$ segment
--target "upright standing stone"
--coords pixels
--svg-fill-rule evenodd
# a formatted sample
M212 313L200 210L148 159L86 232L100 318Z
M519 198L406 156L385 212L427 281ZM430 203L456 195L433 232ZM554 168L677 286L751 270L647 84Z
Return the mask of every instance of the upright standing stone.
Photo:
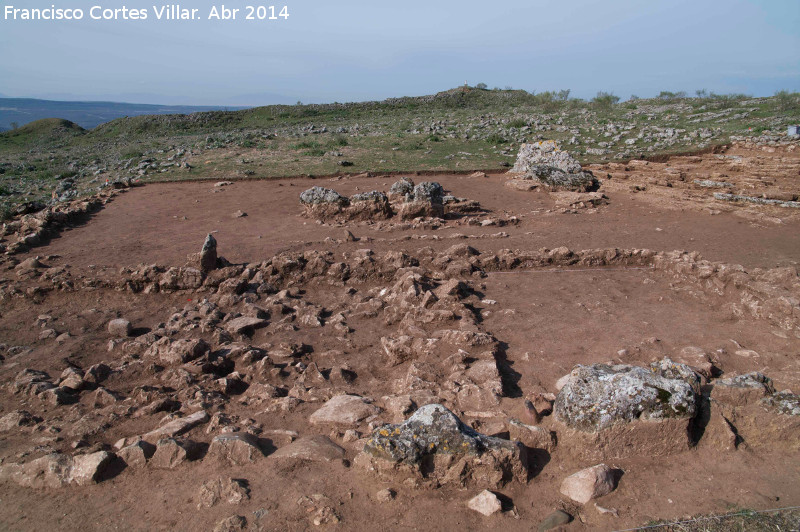
M212 234L208 234L202 248L200 260L201 270L205 273L215 270L217 266L217 242Z

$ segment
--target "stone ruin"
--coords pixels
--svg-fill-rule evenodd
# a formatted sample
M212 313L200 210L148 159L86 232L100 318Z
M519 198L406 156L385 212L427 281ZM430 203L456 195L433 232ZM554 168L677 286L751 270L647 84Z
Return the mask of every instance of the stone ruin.
M409 177L402 177L399 181L393 184L388 194L375 190L346 197L331 189L315 186L301 193L300 200L307 216L324 221L361 221L386 220L396 216L403 220L411 220L417 218L443 218L448 214L462 214L476 211L480 209L479 203L446 194L444 188L437 182L423 182L416 184Z
M514 181L532 181L532 184L527 184L530 188L534 184L553 191L591 192L599 188L599 183L590 171L582 169L581 164L567 152L559 149L555 141L549 140L540 142L522 144L515 164L508 174L514 175ZM519 189L527 183L521 183Z

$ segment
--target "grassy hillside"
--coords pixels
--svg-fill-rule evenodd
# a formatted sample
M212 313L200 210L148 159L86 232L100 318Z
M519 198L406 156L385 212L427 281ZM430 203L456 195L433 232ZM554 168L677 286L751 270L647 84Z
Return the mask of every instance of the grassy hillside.
M613 97L600 97L590 102L568 98L568 92L533 94L517 90L487 90L463 87L428 96L390 99L378 102L263 107L239 111L130 117L114 120L87 132L64 121L41 121L12 132L0 133L0 208L8 211L21 202L49 198L56 187L61 198L92 192L107 181L132 178L145 181L214 178L266 178L304 174L320 175L341 172L435 170L439 171L501 168L513 162L519 143L553 138L585 163L695 150L726 143L734 135L783 134L787 125L800 123L800 94L782 93L774 97L718 96L691 98L665 93L659 98L616 103Z
M214 110L220 107L194 106L172 106L122 103L117 102L61 101L21 98L0 98L0 131L13 129L14 124L18 127L44 118L59 117L77 123L88 130L100 124L120 117L135 116L146 114L165 114L188 113Z

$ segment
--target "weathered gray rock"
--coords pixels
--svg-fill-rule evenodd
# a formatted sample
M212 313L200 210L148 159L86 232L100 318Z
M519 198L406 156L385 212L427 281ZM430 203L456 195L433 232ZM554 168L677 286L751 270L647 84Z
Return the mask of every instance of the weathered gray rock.
M597 188L598 183L591 172L583 170L579 162L566 152L559 149L555 141L544 141L530 144L522 144L515 165L509 173L521 175L521 179L531 179L556 190L569 190L581 192L586 192Z
M119 318L112 320L108 323L108 332L113 336L118 338L122 338L130 336L132 330L132 326L129 321L124 319Z
M488 517L501 510L502 506L501 502L495 494L488 490L484 490L473 498L468 501L467 506L471 509Z
M624 365L611 366L603 364L577 367L569 374L554 403L554 416L559 434L559 444L586 459L615 459L645 453L655 456L684 451L690 446L690 426L698 408L699 377L687 366L666 359L647 368Z
M440 184L436 182L423 182L415 186L411 194L406 196L407 201L399 206L398 211L398 215L405 220L421 217L435 217L440 218L444 217L444 207L443 203L444 191Z
M560 492L571 499L582 504L585 504L593 499L601 497L613 491L616 488L613 470L605 464L600 464L580 471L566 478L562 483L560 488Z
M800 396L789 391L781 391L773 394L760 400L760 404L769 411L788 416L800 416Z
M230 504L237 504L250 499L250 491L245 481L237 479L221 479L207 481L203 483L196 497L198 508L211 508L221 501Z
M208 234L200 252L200 264L202 273L207 273L216 269L218 257L217 252L217 242L212 234Z
M208 450L207 457L235 465L241 465L253 462L259 457L263 456L257 437L249 433L242 433L239 432L222 434L214 437Z
M386 194L382 192L378 191L371 191L363 193L359 193L352 195L349 199L350 203L364 202L383 203L388 204L388 198Z
M313 425L327 424L342 427L355 427L362 421L367 418L380 412L379 408L373 405L366 399L362 397L353 395L340 395L332 398L328 401L319 409L310 416L309 420Z
M401 179L393 184L390 189L389 194L391 197L395 197L404 198L408 195L413 195L414 188L415 184L410 178L406 177L401 177Z
M349 204L349 200L345 197L333 190L317 186L315 186L301 193L300 198L300 202L305 205L334 204L334 205L345 206Z
M657 368L650 370L638 366L597 364L589 366L578 366L572 371L568 380L557 396L554 408L555 418L572 428L588 432L596 432L620 423L627 423L638 420L656 420L672 418L692 418L696 411L696 391L700 383L693 371L685 365L665 362L665 369Z
M429 404L421 408L403 423L398 425L386 425L376 429L355 461L360 465L381 475L408 475L418 478L434 479L439 482L464 486L469 485L490 488L499 487L513 479L527 482L527 457L523 446L519 443L483 435L464 425L451 411L439 404Z
M444 191L443 187L437 182L421 182L413 188L413 200L419 202L425 202L433 204L439 204L443 203Z
M752 372L747 374L716 380L711 394L711 398L720 403L736 406L744 406L748 404L753 403L774 393L774 387L771 379L760 373L756 372Z
M515 164L510 172L523 174L528 172L531 167L537 165L542 165L552 167L566 173L576 173L582 170L581 164L567 152L559 149L557 143L551 140L534 143L522 144Z

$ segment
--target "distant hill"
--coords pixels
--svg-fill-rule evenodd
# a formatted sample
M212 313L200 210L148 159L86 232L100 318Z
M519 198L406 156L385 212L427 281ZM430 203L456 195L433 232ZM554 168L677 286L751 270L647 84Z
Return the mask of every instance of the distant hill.
M68 120L86 129L92 129L103 123L119 118L142 115L189 114L197 112L223 110L239 110L247 107L205 106L172 106L107 102L91 102L57 101L17 98L0 98L0 131L12 129L15 122L18 127L35 121L47 118L58 118Z

